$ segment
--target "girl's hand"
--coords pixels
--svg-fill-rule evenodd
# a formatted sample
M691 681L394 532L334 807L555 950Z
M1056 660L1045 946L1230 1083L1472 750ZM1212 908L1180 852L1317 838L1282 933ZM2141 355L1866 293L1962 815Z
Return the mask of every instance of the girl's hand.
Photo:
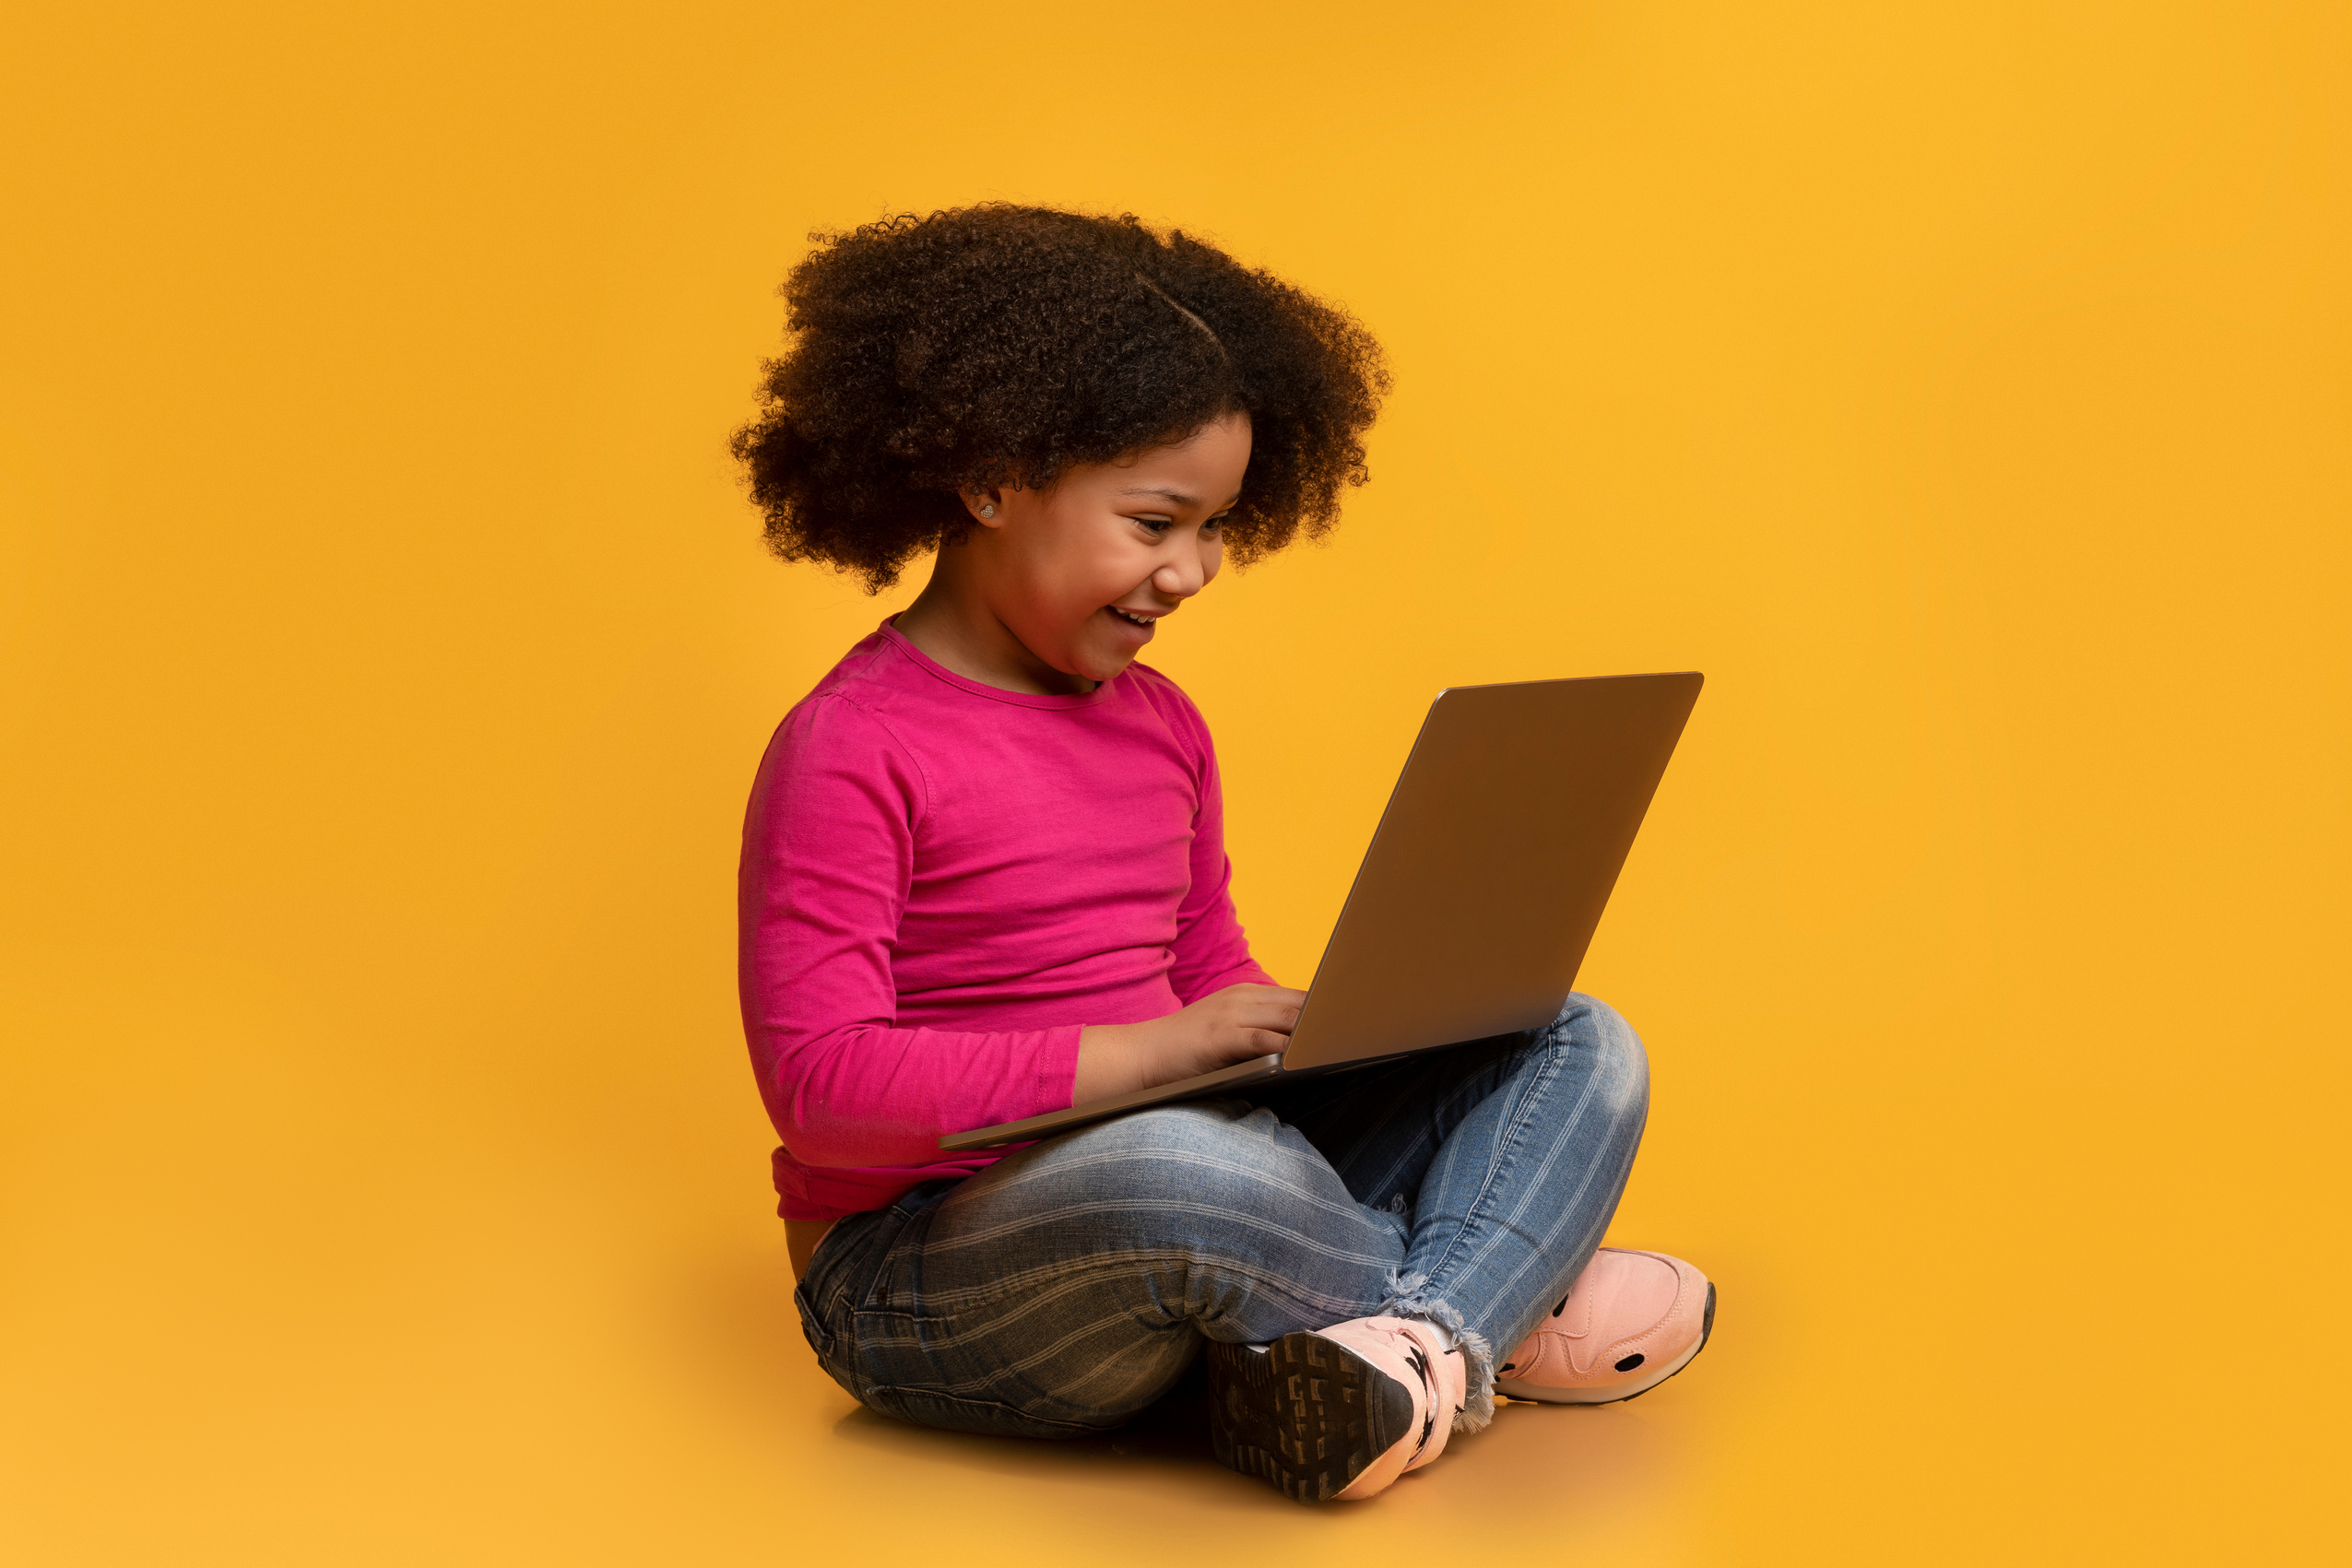
M1285 1050L1306 996L1302 991L1274 985L1236 984L1213 993L1167 1017L1136 1024L1083 1028L1072 1092L1075 1104L1171 1082Z

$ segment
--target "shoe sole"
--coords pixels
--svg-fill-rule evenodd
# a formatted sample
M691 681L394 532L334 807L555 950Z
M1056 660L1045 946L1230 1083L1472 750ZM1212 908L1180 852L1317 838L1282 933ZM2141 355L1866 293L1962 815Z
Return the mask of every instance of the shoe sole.
M1264 1350L1211 1341L1208 1349L1211 1399L1211 1433L1215 1458L1228 1468L1269 1481L1294 1502L1327 1503L1348 1486L1377 1456L1412 1433L1413 1399L1404 1385L1346 1347L1315 1333L1286 1334Z
M1545 1387L1508 1379L1496 1379L1495 1391L1516 1400L1567 1405L1600 1405L1626 1401L1652 1390L1685 1368L1706 1346L1711 1336L1717 1303L1716 1285L1710 1280L1703 1314L1701 1337L1683 1356L1637 1383L1627 1387L1575 1389Z

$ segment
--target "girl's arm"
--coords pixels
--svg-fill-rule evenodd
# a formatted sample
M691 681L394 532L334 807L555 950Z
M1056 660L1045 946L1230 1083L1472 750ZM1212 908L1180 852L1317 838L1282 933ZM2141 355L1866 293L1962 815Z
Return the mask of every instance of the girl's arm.
M739 976L748 1036L770 1114L793 1158L811 1167L876 1167L935 1162L940 1135L1022 1118L1068 1106L1079 1052L1080 1028L989 1032L897 1028L891 958L912 878L914 837L928 803L918 767L881 722L845 700L819 698L794 710L770 747L747 817L739 890Z
M1188 740L1197 749L1197 806L1191 847L1189 890L1179 906L1169 981L1178 998L1188 1006L1231 984L1276 985L1276 982L1253 960L1231 897L1232 867L1223 842L1221 779L1213 747L1206 724L1187 700L1183 701L1180 722Z
M1178 909L1168 981L1185 1008L1172 1016L1136 1024L1089 1027L1083 1032L1073 1087L1073 1101L1080 1103L1183 1079L1284 1049L1304 999L1303 993L1279 986L1251 957L1230 895L1231 866L1223 845L1221 782L1206 722L1172 684L1164 688L1174 701L1170 720L1193 750L1197 783L1188 891Z

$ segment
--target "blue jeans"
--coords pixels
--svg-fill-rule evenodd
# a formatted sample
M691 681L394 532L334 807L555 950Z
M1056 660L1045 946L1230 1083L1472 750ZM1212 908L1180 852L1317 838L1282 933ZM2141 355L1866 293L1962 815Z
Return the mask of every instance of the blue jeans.
M1635 1032L1606 1005L1578 994L1550 1026L1229 1099L1160 1107L1038 1142L963 1180L926 1183L885 1208L844 1219L824 1237L795 1297L809 1338L826 1372L869 1408L920 1424L969 1432L1063 1438L1117 1427L1175 1385L1206 1338L1253 1343L1379 1313L1423 1316L1455 1330L1468 1356L1470 1396L1457 1430L1474 1430L1491 1418L1494 1350L1511 1350L1590 1263L1623 1191L1647 1116L1647 1061Z

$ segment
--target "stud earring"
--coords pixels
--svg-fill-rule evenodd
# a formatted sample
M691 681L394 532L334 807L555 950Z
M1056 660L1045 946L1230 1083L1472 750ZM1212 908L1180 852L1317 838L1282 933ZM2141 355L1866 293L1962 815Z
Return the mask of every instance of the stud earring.
M993 503L985 503L978 508L978 515L983 519L992 519L996 514L997 509Z

